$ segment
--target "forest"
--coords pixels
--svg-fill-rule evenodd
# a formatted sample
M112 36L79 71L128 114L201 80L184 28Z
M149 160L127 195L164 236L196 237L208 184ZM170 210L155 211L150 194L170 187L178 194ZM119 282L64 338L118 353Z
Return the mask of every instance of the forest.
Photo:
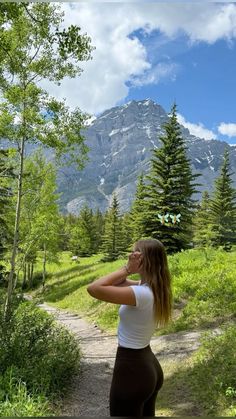
M177 104L173 104L168 122L163 126L164 134L160 137L161 147L153 149L149 174L142 173L137 180L136 194L129 212L120 213L118 197L113 193L111 204L105 213L84 206L78 215L64 214L59 206L60 196L57 190L57 168L66 164L75 163L79 171L85 166L88 150L81 132L89 116L78 108L71 111L64 101L58 101L39 85L42 78L59 84L64 77L73 78L81 74L80 63L91 59L94 46L89 36L82 34L80 28L72 25L66 29L61 29L63 16L58 5L51 3L0 3L0 10L0 227L0 416L49 416L60 415L60 402L66 389L70 388L71 377L79 372L81 357L80 347L74 335L66 328L58 325L53 317L38 307L38 303L44 301L53 306L81 315L107 333L115 333L118 319L118 307L101 302L94 303L86 292L86 286L95 279L125 264L135 242L142 238L157 238L164 244L168 257L173 285L174 307L178 314L167 327L156 331L156 336L195 330L205 330L206 336L197 352L173 374L173 384L160 395L161 414L166 414L165 407L169 402L173 409L167 415L175 416L173 389L188 381L192 402L200 407L201 415L235 416L236 412L235 327L236 305L236 190L233 185L229 154L226 148L222 161L222 165L212 193L204 190L200 203L192 197L198 189L198 174L193 175L177 118ZM48 161L46 152L50 147L56 159ZM210 335L214 326L222 329L219 336ZM35 152L26 153L27 146L33 144ZM26 294L31 296L31 301L25 299Z

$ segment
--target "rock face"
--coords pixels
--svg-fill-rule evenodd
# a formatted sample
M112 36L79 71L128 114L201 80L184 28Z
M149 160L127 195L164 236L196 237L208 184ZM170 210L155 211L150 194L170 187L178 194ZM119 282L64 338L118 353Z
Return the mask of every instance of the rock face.
M60 203L62 212L78 214L82 206L86 203L93 209L99 208L103 213L110 204L113 192L117 192L121 213L129 209L135 194L138 175L142 172L148 173L153 148L158 148L161 144L159 138L163 133L162 125L168 120L168 115L161 106L148 99L140 101L131 101L124 105L107 110L97 118L93 120L84 132L85 141L90 150L88 155L89 161L83 171L79 171L73 166L59 168L57 178L58 190L61 194ZM214 140L207 140L195 137L189 133L188 129L181 127L183 136L186 142L188 156L191 161L192 172L202 174L196 181L203 185L198 187L199 192L192 198L200 199L202 190L212 191L215 178L219 176L219 170L222 163L225 147L229 149L231 168L234 173L232 177L236 189L236 145L231 147L225 142ZM44 149L47 160L54 160L54 153L49 149ZM38 145L28 144L26 150L27 154L32 153ZM2 139L0 147L7 148L7 141Z
M89 147L89 161L83 171L79 172L71 166L59 172L58 179L59 192L63 192L61 203L65 212L77 214L85 202L93 209L98 208L103 212L109 206L113 192L116 192L119 200L121 212L125 212L129 209L136 190L137 177L143 170L144 174L149 170L152 153L152 149L161 145L159 137L163 132L162 126L168 119L168 115L162 107L150 100L130 101L125 105L107 110L91 123L84 133L86 143ZM200 200L202 190L212 191L214 180L219 174L219 170L223 160L223 155L225 147L229 148L231 167L234 173L233 178L236 187L236 147L231 147L226 143L221 141L200 139L190 134L187 128L182 127L182 134L186 141L188 157L190 158L193 173L201 173L201 177L196 180L203 185L198 188L200 192L193 197Z

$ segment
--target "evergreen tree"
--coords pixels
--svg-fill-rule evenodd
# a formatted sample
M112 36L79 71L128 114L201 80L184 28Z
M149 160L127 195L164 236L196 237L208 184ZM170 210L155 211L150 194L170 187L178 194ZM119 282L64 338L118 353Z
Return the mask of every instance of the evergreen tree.
M211 245L212 235L211 227L209 219L210 211L210 197L208 191L204 191L203 190L201 203L198 206L194 219L194 236L193 240L197 247L207 247Z
M105 218L102 213L99 209L97 209L94 214L94 222L96 231L95 240L95 249L97 254L101 248L102 243L102 239L104 232L104 225L105 221L104 218Z
M66 231L68 234L69 239L68 240L68 250L72 252L74 256L75 255L78 256L79 252L79 244L78 246L80 236L79 235L78 223L79 224L78 218L80 217L70 214L67 218Z
M123 243L123 248L124 252L128 252L128 253L132 250L133 240L133 222L131 218L131 213L129 212L127 212L123 214L121 218L122 231Z
M118 199L114 193L112 200L111 206L107 212L105 216L105 225L103 239L102 250L104 254L104 261L113 261L119 258L124 252L124 248L121 219L119 211L119 206Z
M132 231L132 237L131 241L134 243L135 242L145 235L145 231L146 197L146 187L144 181L144 175L142 172L141 174L138 178L138 180L135 197L133 202L131 206L130 217L130 224Z
M62 215L62 226L61 233L62 231L60 243L60 248L63 252L65 250L74 252L74 246L72 243L73 230L77 224L78 222L78 216L70 213L68 214Z
M78 232L78 237L79 239L77 244L78 246L78 255L83 256L89 256L95 253L96 237L96 229L93 216L93 211L86 205L84 205L80 212L78 222L78 226L77 230Z
M151 168L150 173L147 177L148 181L147 188L147 204L145 216L145 235L159 239L166 246L168 253L173 253L189 247L192 239L192 221L194 208L196 207L195 200L192 199L192 194L196 192L195 187L200 184L192 183L199 174L193 175L191 172L190 161L187 157L186 148L177 119L175 103L172 108L170 117L168 121L164 126L165 134L159 138L163 145L158 149L154 149L151 161ZM171 219L170 215L176 216L181 213L180 222ZM166 215L166 222L162 217Z
M231 177L233 173L230 170L229 153L226 148L225 151L220 175L215 182L215 188L210 206L210 210L209 219L212 226L212 246L222 246L226 250L230 250L236 242L236 190L232 186L233 181Z

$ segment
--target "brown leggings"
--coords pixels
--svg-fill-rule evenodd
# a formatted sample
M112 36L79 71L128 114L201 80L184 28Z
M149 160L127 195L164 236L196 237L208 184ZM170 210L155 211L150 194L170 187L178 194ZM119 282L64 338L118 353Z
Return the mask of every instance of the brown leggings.
M149 346L142 349L134 349L119 347L118 346L110 392L110 416L143 417L151 416L155 418L155 403L158 391L159 391L163 384L163 371L158 361Z

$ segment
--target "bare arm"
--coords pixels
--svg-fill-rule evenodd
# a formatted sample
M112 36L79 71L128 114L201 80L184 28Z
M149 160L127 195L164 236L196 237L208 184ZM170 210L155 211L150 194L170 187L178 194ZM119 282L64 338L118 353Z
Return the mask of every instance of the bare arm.
M129 285L137 283L136 281L127 280L127 271L125 267L118 270L98 279L88 286L87 289L88 293L93 297L100 300L117 304L137 305L136 304L135 296L132 288L129 287Z
M130 285L137 285L137 282L127 279L127 275L133 273L139 273L140 264L141 260L141 252L133 252L129 257L128 265L95 281L87 287L88 293L93 297L100 300L117 304L136 305L136 301L134 291Z
M122 283L117 286L122 287L124 287L134 285L138 285L139 283L140 282L136 280L132 280L127 278Z

